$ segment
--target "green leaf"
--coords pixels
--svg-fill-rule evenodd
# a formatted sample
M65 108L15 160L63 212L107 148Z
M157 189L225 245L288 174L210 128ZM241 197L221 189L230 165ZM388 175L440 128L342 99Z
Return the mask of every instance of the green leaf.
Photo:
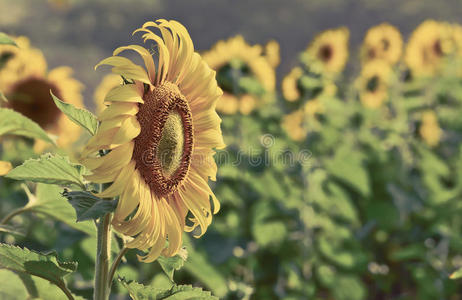
M45 279L61 288L63 292L68 293L64 279L65 276L75 271L77 267L77 263L71 262L64 263L59 261L56 253L44 254L34 252L24 248L24 249L14 246L4 244L0 244L0 268L7 269L16 272L36 276Z
M50 138L46 132L36 123L28 118L17 112L13 110L5 108L0 108L0 135L10 134L11 135L18 135L27 137L40 139L55 145L54 141Z
M172 257L167 258L162 256L160 256L157 260L161 266L166 275L168 276L171 281L175 281L173 279L174 271L182 268L188 256L188 252L184 246L179 252L178 254Z
M12 45L17 47L17 45L13 39L11 38L6 34L2 32L0 32L0 44L3 45Z
M449 278L454 280L457 279L462 278L462 268L461 268L457 270L450 275Z
M333 158L330 158L325 161L326 168L334 177L355 189L364 196L368 196L370 193L370 186L369 177L363 165L364 161L364 158L362 153L356 150L352 149L347 144L337 150Z
M65 197L60 193L64 190L58 186L45 184L38 184L36 190L36 196L30 195L29 193L29 202L25 208L29 209L34 212L42 214L62 222L75 229L86 233L91 236L95 236L95 227L93 223L89 222L75 222L77 217L75 211Z
M73 191L69 192L65 190L62 195L67 198L69 202L74 208L76 212L77 218L77 222L86 220L97 219L101 217L107 213L114 211L118 203L115 201L104 200L95 196L89 192L85 191Z
M18 276L22 282L23 285L30 297L27 299L37 299L58 300L65 299L66 295L60 288L46 280L36 276L32 276L28 274L20 273L16 275L15 273L5 270L14 276ZM74 300L83 300L85 299L79 296L73 295ZM26 299L26 297L18 299ZM8 284L10 283L8 279Z
M84 109L77 108L71 104L64 102L58 98L50 91L52 97L57 107L72 121L88 131L91 135L95 134L98 126L98 122L96 117L90 112Z
M38 159L31 159L27 160L21 165L10 171L5 177L17 180L23 180L35 182L61 185L66 186L74 185L84 189L85 187L83 180L84 167L81 165L71 163L67 157L63 157L57 154L53 155L48 153L43 155Z
M27 299L28 293L24 285L18 275L11 271L4 269L0 269L0 282L4 283L0 291L0 299L19 300Z
M204 285L219 297L223 297L227 294L228 290L227 282L224 277L208 260L205 254L195 250L191 242L191 240L187 234L183 234L183 243L188 250L188 259L185 263L184 268L190 274Z
M193 287L190 285L173 285L170 289L166 290L161 290L157 288L150 286L145 286L134 281L128 282L123 279L119 278L119 280L122 284L129 292L130 295L133 300L190 300L196 299L207 300L218 300L218 297L212 296L210 292L201 290L201 288Z
M0 232L4 232L16 235L24 236L24 233L18 230L11 226L5 225L0 225Z

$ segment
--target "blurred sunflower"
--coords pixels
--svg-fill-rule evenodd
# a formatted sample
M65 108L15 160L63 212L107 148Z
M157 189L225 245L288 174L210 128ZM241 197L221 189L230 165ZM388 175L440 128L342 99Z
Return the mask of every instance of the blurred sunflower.
M273 68L276 68L280 63L280 47L278 42L274 40L270 40L265 46L264 53L266 59Z
M143 32L144 41L155 41L159 55L154 61L151 52L141 46L133 45L117 48L111 57L104 59L97 66L111 64L113 73L123 76L130 82L119 86L109 91L104 100L109 106L98 116L101 123L96 135L90 139L83 152L82 162L92 173L87 179L99 183L114 182L97 196L104 197L120 197L112 222L115 230L134 238L126 246L150 252L138 259L145 262L152 262L160 255L171 256L177 253L182 243L182 231L194 231L197 237L204 235L213 215L218 212L220 204L208 185L208 178L215 180L217 167L213 158L215 148L224 148L220 125L220 119L215 111L215 105L222 93L216 82L215 73L195 50L189 34L182 24L175 21L159 20L155 22L148 22L134 32ZM119 55L126 50L136 51L143 58L146 69ZM96 156L100 150L111 150L106 156ZM185 220L189 211L192 215L188 225ZM154 34L150 28L158 28L160 35Z
M412 34L406 47L404 59L406 64L414 76L428 76L435 75L440 67L441 67L442 59L454 50L454 45L451 27L449 24L432 20L427 20L419 25Z
M311 67L315 72L331 74L336 74L342 72L346 64L349 53L348 47L349 31L346 27L342 27L324 31L317 35L307 48L306 51L312 64Z
M82 88L82 84L72 77L72 69L68 67L58 67L48 72L46 62L42 53L37 49L30 47L29 40L24 37L18 37L15 40L19 47L18 49L8 45L0 45L0 55L3 67L0 71L0 89L6 96L9 101L3 105L15 110L38 123L43 128L48 132L59 136L57 142L59 146L64 147L68 146L78 138L80 131L80 127L72 122L57 108L52 99L50 94L50 90L59 98L76 106L81 107L83 104L81 92ZM45 144L41 141L36 141L36 146L37 150L42 150Z
M121 76L114 74L109 74L103 77L103 78L95 90L93 96L95 107L95 109L97 113L101 113L106 107L104 104L104 99L108 92L112 89L122 84L122 80Z
M223 89L224 95L221 100L217 103L217 111L227 114L233 114L239 111L241 114L248 114L258 107L264 102L266 94L274 92L275 88L275 72L274 68L279 61L279 47L276 42L270 42L267 46L265 55L261 46L257 45L251 46L246 42L242 36L238 35L225 41L219 41L211 49L203 54L203 58L209 65L213 69L217 71L217 78L219 86Z
M307 130L304 126L305 112L301 109L293 112L283 117L282 123L282 127L290 138L295 141L301 141L305 138L307 134Z
M22 78L36 75L40 75L46 72L47 66L45 58L43 54L39 49L33 48L30 46L30 42L28 38L23 36L13 38L18 46L18 47L10 45L0 45L0 90L4 91Z
M403 43L402 37L400 31L395 27L387 23L383 23L369 29L364 39L361 49L361 60L363 63L367 63L372 60L381 59L393 65L393 64L397 63L400 58L402 53Z
M368 63L362 68L360 76L357 80L356 84L360 94L361 103L366 107L371 108L378 108L388 98L388 91L392 75L392 70L389 64L382 60L375 60Z
M303 74L303 72L302 68L298 67L294 67L290 72L288 75L286 75L282 81L282 92L284 99L285 99L290 102L293 102L299 99L301 95L300 89L298 83L299 80Z
M419 129L420 136L421 136L425 143L431 147L437 146L441 138L442 132L441 128L439 127L437 118L436 114L432 111L427 111L422 114L422 121L421 125Z

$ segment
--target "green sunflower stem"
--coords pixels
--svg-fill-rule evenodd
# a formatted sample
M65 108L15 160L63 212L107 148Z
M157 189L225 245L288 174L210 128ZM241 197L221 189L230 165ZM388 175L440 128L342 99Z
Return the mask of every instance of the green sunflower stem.
M111 285L108 281L109 274L111 237L111 229L110 225L111 219L111 214L107 214L98 221L97 227L97 251L95 273L94 300L105 300L109 299L110 289Z

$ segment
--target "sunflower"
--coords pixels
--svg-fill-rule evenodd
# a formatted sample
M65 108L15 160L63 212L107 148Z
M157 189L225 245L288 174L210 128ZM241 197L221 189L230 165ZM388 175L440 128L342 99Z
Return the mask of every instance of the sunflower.
M443 58L449 54L454 50L454 45L451 27L448 23L437 22L433 20L427 20L417 27L412 34L407 45L404 58L406 64L414 76L431 76L436 74L441 66Z
M225 114L233 114L239 111L245 114L252 112L255 108L259 107L265 99L264 95L274 92L275 88L275 72L274 68L279 59L279 47L276 42L270 42L266 48L266 54L263 54L263 48L259 45L250 46L242 36L238 35L225 41L219 41L208 51L203 54L203 58L209 65L213 69L217 71L217 76L219 85L224 91L224 95L217 105L217 110ZM247 88L250 85L244 86L244 82L250 83L253 89ZM251 103L246 102L251 99ZM256 94L253 90L257 90Z
M420 135L427 145L431 147L437 146L441 138L442 132L441 128L439 127L438 122L436 115L433 111L427 111L422 114L422 123L419 129Z
M403 43L402 37L400 31L395 27L387 23L383 23L369 29L364 39L361 49L361 59L364 64L372 60L381 59L393 65L393 64L397 63L400 58L402 53Z
M196 237L204 235L213 215L218 212L220 204L208 185L208 178L215 180L217 167L213 158L215 148L224 148L220 125L221 120L215 110L215 106L222 93L216 82L215 73L194 49L189 33L179 22L162 20L148 22L134 32L143 32L144 41L154 41L157 46L158 57L153 59L151 52L141 46L133 45L117 48L111 57L104 59L97 66L111 64L113 73L123 76L128 81L109 91L104 100L109 106L98 116L101 123L95 136L90 139L82 154L82 163L93 173L86 178L97 183L113 182L107 189L97 195L104 198L119 197L112 223L115 229L125 235L134 237L126 246L149 252L144 256L139 256L140 261L151 262L160 255L171 256L177 253L182 243L182 231L194 231ZM143 59L146 69L119 55L126 50L136 51ZM157 28L161 34L155 34L151 29ZM97 155L102 151L107 151L106 155ZM186 223L187 213L191 214Z
M287 76L283 78L282 85L282 93L285 99L290 102L294 102L300 98L301 94L298 84L299 79L300 79L303 74L303 72L302 68L298 67L294 67Z
M386 62L382 60L373 60L364 66L356 83L359 91L360 91L360 100L365 107L372 108L377 108L388 98L388 89L391 81L392 71L390 65Z
M106 107L104 104L104 99L107 93L112 89L118 86L122 83L122 79L121 76L114 74L109 74L103 77L103 78L95 90L93 96L95 107L96 112L99 113L103 111Z
M50 90L59 98L76 106L83 106L81 92L82 84L72 77L72 69L68 67L58 67L48 72L46 62L42 54L38 49L30 48L28 38L20 37L15 39L20 49L12 49L11 46L0 46L0 56L4 58L4 66L0 72L0 88L9 101L4 105L13 109L36 122L48 132L59 136L57 142L59 146L65 147L69 145L78 138L80 131L80 127L72 122L57 108L52 99L50 94ZM36 147L38 150L44 148L44 142L40 141L36 141Z
M302 141L306 137L307 131L304 126L305 112L301 109L293 112L285 116L282 121L282 127L290 138L295 141Z
M18 47L10 45L0 45L0 91L4 91L6 90L17 82L25 77L38 76L46 72L47 64L43 53L38 49L31 47L29 39L23 36L13 38Z
M317 35L305 51L312 63L311 67L312 67L314 71L321 73L334 74L340 73L344 68L348 58L349 53L348 49L349 31L346 27L342 27L324 31Z

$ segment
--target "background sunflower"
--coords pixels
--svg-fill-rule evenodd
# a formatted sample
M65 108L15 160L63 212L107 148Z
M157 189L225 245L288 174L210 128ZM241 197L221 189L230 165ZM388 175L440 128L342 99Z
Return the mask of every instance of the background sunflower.
M15 39L19 47L4 45L0 46L0 52L3 66L0 70L0 89L9 100L4 106L11 108L36 122L49 133L58 136L57 145L64 147L68 147L79 138L80 128L61 113L52 100L50 90L61 99L79 107L83 106L81 91L83 87L81 83L72 77L73 71L70 67L58 67L48 71L46 62L41 51L30 47L28 38L19 37ZM42 141L36 141L37 150L43 149L45 145Z

